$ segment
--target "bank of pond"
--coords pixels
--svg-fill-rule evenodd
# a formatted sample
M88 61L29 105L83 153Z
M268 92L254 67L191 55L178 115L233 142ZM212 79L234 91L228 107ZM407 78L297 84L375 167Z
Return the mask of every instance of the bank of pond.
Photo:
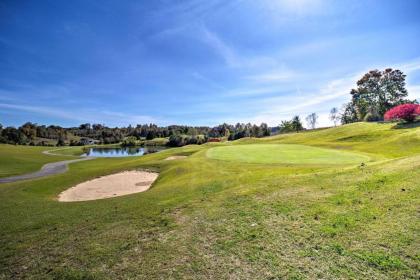
M82 156L97 157L117 157L138 156L142 156L147 154L154 153L167 149L169 148L165 146L132 146L128 147L120 146L111 146L107 147L89 147L83 148L84 154L83 152Z

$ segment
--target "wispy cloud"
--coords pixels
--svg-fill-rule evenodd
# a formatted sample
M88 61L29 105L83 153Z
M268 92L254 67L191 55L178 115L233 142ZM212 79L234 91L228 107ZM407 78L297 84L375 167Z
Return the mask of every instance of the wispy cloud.
M204 36L203 37L204 41L223 58L226 64L230 67L236 67L240 66L241 62L232 47L231 47L226 43L215 33L208 30L207 28L203 27L202 30Z
M147 123L162 123L163 119L157 119L153 117L144 115L138 115L102 110L94 110L78 109L76 114L74 110L67 110L61 109L59 110L54 108L42 106L37 106L18 104L4 103L0 103L1 111L8 110L16 110L33 113L40 115L53 117L64 120L74 121L80 123L84 122L97 123L102 123L111 126L116 126L132 124L133 125Z
M94 113L97 118L99 114L99 119L103 120L106 124L113 125L119 125L123 124L125 125L130 124L132 125L150 123L157 123L162 124L165 122L161 119L158 119L150 116L144 115L127 114L127 113L108 111L100 111Z
M191 76L195 79L201 82L203 82L210 86L219 90L226 90L225 86L222 85L218 83L212 79L209 78L196 71L195 71L191 73Z
M75 114L70 112L64 112L63 110L59 110L51 108L39 106L24 105L14 104L4 103L0 103L0 108L16 110L23 111L45 115L56 117L69 120L76 120L81 121L85 119L79 116L79 114Z
M394 67L400 69L407 74L410 73L420 70L420 57L409 62L407 62L400 64L398 64Z
M261 99L252 102L256 112L249 116L245 116L240 119L241 122L245 122L258 123L265 122L271 125L275 125L279 124L281 120L289 119L295 115L300 115L302 117L311 112L315 112L324 118L320 118L320 125L326 126L330 124L327 117L323 116L328 112L330 108L324 108L327 106L336 106L338 107L345 102L345 98L361 74L358 73L344 78L331 80L315 91L317 93L301 92L299 88L297 94L284 96L259 98ZM330 102L334 102L338 104L335 104Z
M408 98L411 99L418 99L416 100L420 101L420 85L410 85L412 86L408 86L407 89L409 94Z
M241 55L239 51L232 45L227 42L219 35L215 32L209 30L206 26L202 25L199 29L197 36L206 42L209 47L223 59L228 67L235 68L242 68L255 69L260 72L262 68L269 69L282 66L276 58L268 56L254 55Z
M293 71L289 69L288 69L283 66L279 69L277 69L272 71L251 75L245 77L249 80L260 83L267 83L280 82L289 81L293 78L295 78L297 74Z
M261 2L263 2L266 7L275 12L279 13L284 16L286 15L291 16L302 16L313 15L324 14L328 11L326 3L328 1L322 0L265 0Z
M246 87L233 89L226 91L225 96L230 97L251 96L260 96L270 94L279 93L283 93L285 92L285 88L281 86L277 86L275 85L273 86L266 86L260 87L262 86L254 87Z
M291 97L289 101L294 101L286 104L284 98L268 98L264 101L268 107L270 106L269 110L266 110L270 113L288 113L299 112L306 108L321 104L325 102L340 98L347 95L357 79L355 75L352 77L346 78L333 80L329 82L318 90L317 94L303 94L303 96L297 98Z

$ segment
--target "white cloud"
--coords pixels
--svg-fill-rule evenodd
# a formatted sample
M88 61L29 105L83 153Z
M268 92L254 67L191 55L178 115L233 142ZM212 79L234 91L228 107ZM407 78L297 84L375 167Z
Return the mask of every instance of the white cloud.
M408 98L411 99L416 99L420 101L420 85L410 85L412 86L407 86L408 94L409 92Z

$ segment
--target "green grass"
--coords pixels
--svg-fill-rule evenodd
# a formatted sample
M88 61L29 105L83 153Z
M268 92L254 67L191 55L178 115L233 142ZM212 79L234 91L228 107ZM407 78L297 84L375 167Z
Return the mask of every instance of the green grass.
M79 156L85 153L84 150L85 149L86 149L91 146L72 146L70 147L64 147L52 149L51 152L52 153L56 155L75 156Z
M260 141L251 138L239 140L238 143L246 143L258 141L258 143L279 143L300 144L330 148L350 150L367 153L381 157L392 158L412 155L420 152L420 145L418 145L420 138L420 127L409 125L400 126L400 128L396 129L397 125L392 123L355 123L347 125L329 129L298 133L286 134L265 138Z
M392 124L359 123L330 129L258 139L245 139L231 143L216 143L172 149L141 157L98 159L72 164L68 173L32 181L0 185L0 278L9 279L31 278L36 279L285 279L419 279L420 247L418 210L420 203L420 127L394 129ZM222 147L240 147L246 144L295 144L332 149L370 156L372 161L363 166L342 165L321 169L305 164L274 164L208 159L207 154L210 149ZM128 169L152 169L160 172L159 178L147 192L109 199L88 202L60 203L56 200L58 194L73 185L91 178ZM163 160L170 155L189 155L186 159L170 161Z
M5 177L17 175L36 171L40 169L44 164L57 161L64 160L68 160L70 157L58 156L54 156L42 154L42 150L43 151L56 149L52 147L43 147L21 146L10 145L4 144L0 144L0 177Z
M351 164L360 164L364 162L369 161L369 157L360 154L337 150L300 145L288 144L251 144L247 145L242 145L218 147L212 148L207 151L208 158L237 162L271 164L287 163L294 164L323 164L334 165L338 164L342 165Z

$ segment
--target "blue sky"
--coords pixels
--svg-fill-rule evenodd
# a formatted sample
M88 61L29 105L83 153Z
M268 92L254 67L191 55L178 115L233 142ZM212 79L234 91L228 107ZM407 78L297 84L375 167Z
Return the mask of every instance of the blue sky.
M411 98L420 98L420 0L407 1L250 0L208 0L98 1L7 1L0 1L0 122L4 125L20 125L26 121L71 126L86 122L117 126L141 123L207 125L242 122L277 124L297 114L303 118L312 111L318 113L320 126L329 125L328 112L334 106L339 107L349 99L349 92L359 77L368 70L378 68L397 67L407 74L407 85Z

